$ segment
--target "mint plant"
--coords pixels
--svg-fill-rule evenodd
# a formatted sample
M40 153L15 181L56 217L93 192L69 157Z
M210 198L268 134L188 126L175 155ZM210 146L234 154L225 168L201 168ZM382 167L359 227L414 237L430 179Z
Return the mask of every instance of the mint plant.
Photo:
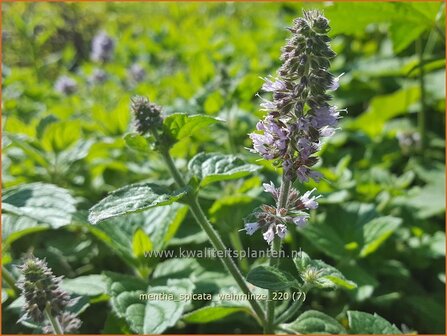
M310 211L318 207L318 196L313 195L315 188L301 195L292 185L296 181L303 183L312 179L319 181L321 174L311 169L319 161L316 155L323 139L334 134L341 110L329 104L331 96L326 93L337 89L339 78L329 73L330 59L336 55L330 48L327 33L330 29L328 21L319 11L303 11L303 17L295 20L291 28L292 36L287 42L281 57L283 64L279 70L277 78L266 78L262 90L272 93L272 100L263 99L261 106L268 114L263 120L258 122L256 132L250 134L253 144L251 151L260 154L265 160L273 160L274 165L282 169L281 185L277 188L272 182L264 185L265 191L270 193L276 202L275 207L265 204L253 213L254 221L245 223L244 229L249 236L260 230L266 242L271 245L272 255L268 266L259 266L250 271L246 280L233 259L224 253L218 257L246 297L257 320L267 334L289 330L284 323L295 317L310 288L344 287L350 289L355 288L355 284L347 279L337 270L321 261L313 261L303 253L294 260L300 280L278 269L281 241L286 235L290 225L300 228L307 223ZM145 97L135 96L130 103L136 132L125 137L126 144L135 150L145 152L149 146L160 154L174 182L174 188L154 183L136 184L124 187L114 192L90 209L89 220L94 224L106 219L180 201L187 205L197 223L206 235L216 251L225 252L227 248L207 217L198 199L198 192L205 184L243 177L257 168L231 155L201 153L192 158L188 165L189 177L180 172L170 153L170 148L178 141L211 124L220 122L216 118L200 115L174 114L164 117L162 108ZM274 308L278 291L291 291L292 297L299 292L300 297L280 313ZM246 282L268 290L268 298L263 306L255 297ZM148 276L145 270L141 275Z
M216 333L317 334L444 333L445 248L444 217L445 210L444 95L439 89L445 81L444 3L348 3L330 2L311 5L325 11L308 10L293 21L304 5L299 3L267 3L254 7L243 3L163 4L96 4L93 13L87 4L4 3L3 52L2 297L2 331L7 334L54 333L107 334ZM346 106L350 116L338 124ZM31 251L38 258L20 259ZM289 29L277 29L285 23L294 22ZM139 20L148 13L152 20ZM398 328L380 316L396 322Z

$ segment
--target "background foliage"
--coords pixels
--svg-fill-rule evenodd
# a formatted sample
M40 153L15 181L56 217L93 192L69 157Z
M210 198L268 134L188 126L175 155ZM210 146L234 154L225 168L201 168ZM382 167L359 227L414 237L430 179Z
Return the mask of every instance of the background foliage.
M83 321L82 333L122 333L143 332L137 313L149 308L135 302L133 316L126 307L126 294L146 289L148 275L152 286L170 286L191 290L185 276L194 282L196 292L223 292L233 283L216 261L175 259L165 260L145 259L142 250L198 249L209 245L183 204L174 204L119 219L110 219L94 226L86 222L86 211L109 192L127 184L139 181L172 182L157 153L127 148L123 136L130 131L129 98L139 93L166 107L166 114L177 112L218 116L226 122L208 126L177 144L172 152L185 173L187 160L202 151L236 154L263 168L241 179L208 184L201 194L201 202L228 245L265 249L266 245L259 235L250 238L239 232L243 220L258 203L272 201L262 193L261 183L279 179L276 170L244 149L251 145L247 136L260 116L258 92L264 77L274 73L279 64L278 57L293 18L300 15L300 3L228 3L130 4L3 3L2 105L3 155L2 264L17 278L16 265L25 252L33 251L36 256L46 258L56 274L66 276L64 285L72 294L83 298L75 308ZM338 106L348 108L338 135L323 146L320 170L327 178L315 186L324 196L307 229L287 236L286 250L302 249L313 258L321 258L341 271L359 287L351 291L312 291L303 308L320 310L347 325L347 309L378 313L405 331L443 334L445 322L445 239L444 224L445 202L445 10L441 2L422 3L314 3L311 7L322 8L331 21L334 50L338 53L331 70L336 74L345 73L335 99ZM228 310L181 318L177 313L206 306L206 302L197 301L172 310L158 332L260 332L257 326L246 317L247 307L242 302ZM20 311L20 298L4 283L2 295L4 333L30 332L29 325L16 324ZM117 42L113 60L102 64L90 60L92 37L103 30ZM67 75L77 81L77 91L68 97L55 91L54 84L60 75ZM141 65L145 74L142 82L130 78L129 68L135 64ZM94 69L106 70L109 79L100 84L90 81ZM250 259L240 262L244 272L263 261ZM293 270L292 262L283 261L283 269Z

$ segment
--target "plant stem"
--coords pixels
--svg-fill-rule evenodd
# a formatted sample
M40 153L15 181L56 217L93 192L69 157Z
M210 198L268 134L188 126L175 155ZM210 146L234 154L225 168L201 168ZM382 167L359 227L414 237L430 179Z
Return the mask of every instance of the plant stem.
M46 317L50 323L54 332L54 334L59 335L63 335L64 333L62 328L57 318L52 316L51 309L49 302L47 304L44 311Z
M267 322L264 329L264 334L272 334L274 331L274 327L275 307L276 303L274 299L273 301L275 291L269 289L268 294L269 298L267 302ZM287 207L288 196L291 183L283 173L280 189L279 199L278 204L278 209ZM281 250L281 240L276 234L272 244L271 250L272 252L270 259L269 265L273 267L277 267L280 261L279 254Z
M275 324L279 324L285 322L294 316L296 313L301 307L304 302L306 295L308 291L308 288L303 288L302 293L303 293L302 298L301 296L299 300L294 301L292 305L281 315L275 320Z
M247 285L243 276L231 257L226 253L227 249L217 232L211 225L199 204L197 196L187 193L186 200L193 215L197 222L206 233L216 251L223 251L223 255L219 258L224 264L233 277L244 294L247 295L248 300L256 315L261 324L265 326L265 315L263 310L259 303L255 299ZM183 188L187 186L183 178L177 169L169 153L168 148L160 151L178 187Z
M230 240L232 244L234 249L240 252L241 250L242 252L243 248L242 242L239 235L239 232L235 231L234 231L230 233ZM249 269L249 265L246 258L242 258L244 259L239 259L239 265L242 270L245 274Z
M419 77L419 83L421 94L421 107L418 114L418 128L420 137L421 151L423 154L426 141L426 117L427 109L425 89L425 81L424 76L425 78L424 62L422 40L420 37L416 42L416 47L418 55L419 61L419 70L420 68Z
M19 290L16 285L16 281L11 273L3 266L2 267L2 277L3 279L14 292L14 293L16 296L18 292L19 294Z

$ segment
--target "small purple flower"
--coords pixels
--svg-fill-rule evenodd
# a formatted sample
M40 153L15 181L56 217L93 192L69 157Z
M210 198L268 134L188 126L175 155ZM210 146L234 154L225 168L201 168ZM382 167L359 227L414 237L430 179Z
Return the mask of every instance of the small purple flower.
M252 133L248 136L253 140L253 148L251 151L259 154L268 160L279 158L286 152L289 140L287 127L286 129L280 121L275 119L272 115L267 115L265 119L257 123L257 130L263 132L262 134L256 133Z
M278 224L277 226L276 224L276 233L281 239L285 239L284 238L287 233L287 229L286 225L282 224Z
M333 79L331 84L328 88L328 90L334 91L338 89L340 85L339 82L340 78L345 74L343 72L342 74L334 78Z
M285 90L287 89L286 83L278 78L276 81L272 81L271 79L267 78L263 78L265 82L264 83L262 87L262 90L266 92L284 91Z
M63 75L58 78L55 83L54 87L56 91L62 94L66 95L70 95L76 92L77 90L77 84L75 80L67 76Z
M274 238L275 234L274 229L274 225L270 225L268 229L263 233L263 237L269 245L270 244L271 244Z
M340 114L336 107L327 106L323 106L315 110L311 122L314 127L318 129L327 126L336 126L339 118L340 118Z
M250 223L246 223L245 226L245 231L246 231L248 235L252 235L260 228L258 223L254 222Z
M308 180L310 179L312 179L318 183L323 176L321 173L314 171L310 170L308 167L304 166L300 166L297 170L297 177L298 179L301 183L310 181Z
M298 226L297 227L301 228L305 226L307 224L308 220L308 216L302 215L295 217L293 219L294 224Z
M304 205L306 209L310 210L311 209L315 209L318 207L318 203L315 201L322 196L321 195L317 196L314 196L310 197L312 193L313 192L317 189L315 188L311 190L306 192L305 194L301 196L301 200Z
M322 137L330 137L334 135L336 130L337 129L327 126L324 127L319 130L321 138Z
M94 37L92 41L92 45L91 60L96 61L106 62L111 60L113 56L115 45L114 40L104 32L100 32Z

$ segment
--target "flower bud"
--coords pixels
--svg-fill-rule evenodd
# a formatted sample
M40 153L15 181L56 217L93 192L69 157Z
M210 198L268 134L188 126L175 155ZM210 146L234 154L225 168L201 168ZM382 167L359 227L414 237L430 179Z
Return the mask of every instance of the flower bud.
M139 134L144 135L149 132L161 128L163 120L161 116L161 107L151 102L145 97L140 96L136 96L131 99L131 110L134 116L135 126L136 130Z
M26 259L24 263L20 267L23 277L18 283L18 288L20 288L25 299L24 311L27 317L37 322L42 322L44 318L44 311L48 304L52 314L57 315L69 305L70 301L70 296L64 291L60 287L61 278L54 276L51 270L43 260L31 256Z

